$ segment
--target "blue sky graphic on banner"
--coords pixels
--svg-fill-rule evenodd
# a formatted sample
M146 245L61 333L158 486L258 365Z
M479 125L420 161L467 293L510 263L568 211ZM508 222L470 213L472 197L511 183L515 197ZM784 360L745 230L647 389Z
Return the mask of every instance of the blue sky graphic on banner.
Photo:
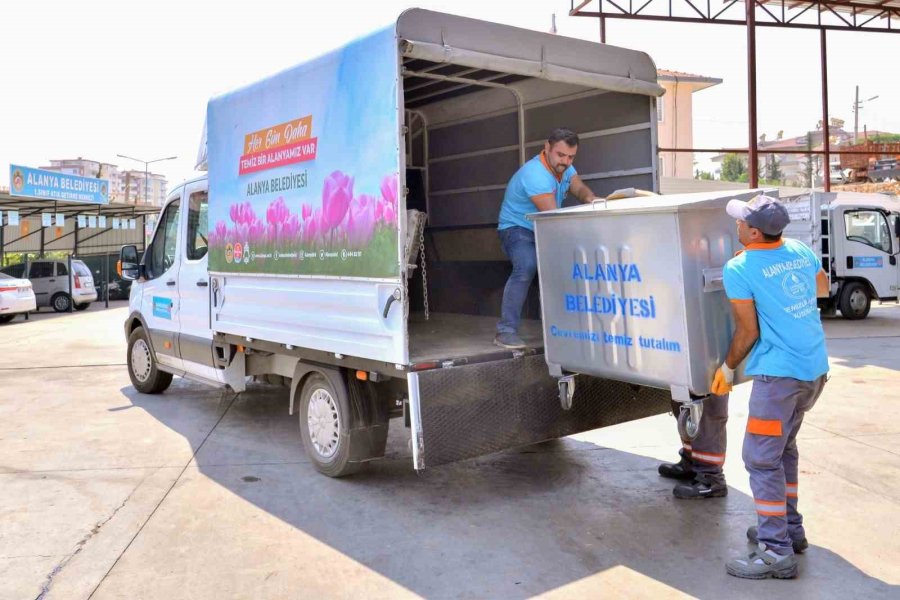
M397 226L399 170L398 58L394 30L390 27L319 58L210 101L208 109L209 205L210 270L224 272L339 275L384 278L399 274L399 258Z

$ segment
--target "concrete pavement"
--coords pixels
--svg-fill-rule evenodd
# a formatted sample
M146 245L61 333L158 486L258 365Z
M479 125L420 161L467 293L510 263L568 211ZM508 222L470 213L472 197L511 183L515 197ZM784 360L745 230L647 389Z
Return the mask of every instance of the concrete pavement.
M127 377L122 327L127 308L45 316L0 327L0 598L406 598L639 597L762 598L899 598L900 589L900 307L875 307L866 322L828 321L832 378L801 432L800 502L812 548L801 560L801 577L794 581L742 581L725 575L724 560L747 550L743 532L756 519L740 452L750 385L737 387L729 407L728 498L690 502L673 499L670 483L655 474L659 460L672 460L679 445L672 417L663 415L527 448L505 452L414 474L403 423L393 420L387 458L354 477L335 481L317 474L302 453L295 417L288 416L285 391L260 384L238 395L179 380L159 397L136 394Z

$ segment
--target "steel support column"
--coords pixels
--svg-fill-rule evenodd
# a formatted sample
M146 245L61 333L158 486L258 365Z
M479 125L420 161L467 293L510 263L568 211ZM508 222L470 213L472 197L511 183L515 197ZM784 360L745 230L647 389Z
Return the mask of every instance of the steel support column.
M748 160L749 188L757 188L759 182L757 144L757 106L756 83L756 38L755 14L756 0L745 0L746 12L747 42L748 86L749 128L749 142L748 146L749 152Z
M823 178L824 192L831 192L830 171L830 133L829 122L827 64L827 33L825 29L820 29L820 36L821 70L823 129L823 145L824 155Z

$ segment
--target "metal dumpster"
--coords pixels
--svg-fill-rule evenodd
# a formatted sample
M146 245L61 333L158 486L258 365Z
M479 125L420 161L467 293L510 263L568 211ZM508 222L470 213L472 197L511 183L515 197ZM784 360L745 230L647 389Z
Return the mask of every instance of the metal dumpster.
M722 286L722 267L740 247L735 221L724 212L730 198L750 199L760 190L751 190L632 198L531 214L535 227L546 360L554 377L578 373L671 390L672 398L684 402L708 395L712 377L726 355L733 330L731 310ZM736 375L736 384L744 379L741 370Z

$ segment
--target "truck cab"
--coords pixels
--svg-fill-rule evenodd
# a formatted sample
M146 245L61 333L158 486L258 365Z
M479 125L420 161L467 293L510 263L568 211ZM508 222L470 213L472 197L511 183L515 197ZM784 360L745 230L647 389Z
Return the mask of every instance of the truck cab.
M126 325L126 334L130 336L139 326L147 340L134 340L149 352L154 352L156 361L167 372L214 385L223 385L225 372L214 365L212 345L212 331L210 325L209 278L207 267L207 218L208 204L207 179L205 174L189 180L175 188L169 195L161 212L154 232L141 263L124 257L123 261L137 278L133 285L129 300L131 315ZM149 361L138 366L136 388L154 389L161 384L156 380L167 376L151 377Z
M831 262L831 272L839 287L835 294L834 302L846 319L861 319L868 315L872 300L897 300L900 283L900 266L898 262L900 247L900 203L886 199L882 202L856 202L848 198L842 198L832 203L828 209L834 253Z

